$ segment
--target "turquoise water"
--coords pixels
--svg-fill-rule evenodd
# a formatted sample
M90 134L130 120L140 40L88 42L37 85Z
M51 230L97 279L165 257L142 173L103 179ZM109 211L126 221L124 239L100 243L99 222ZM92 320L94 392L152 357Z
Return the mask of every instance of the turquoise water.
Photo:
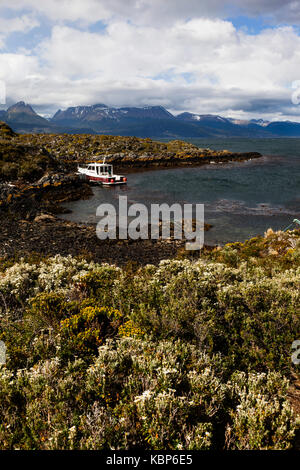
M72 202L64 205L73 212L62 217L75 221L97 223L96 208L100 203L107 202L118 205L118 195L127 195L129 204L135 202L145 203L149 208L151 203L201 203L205 205L205 222L213 224L213 228L205 234L205 244L221 244L231 241L242 241L250 237L263 233L270 227L277 230L285 228L295 217L300 218L300 139L190 139L189 141L200 147L216 149L227 149L231 151L257 151L263 154L262 158L248 161L224 164L210 164L198 167L140 171L128 175L128 185L113 188L93 187L94 197L89 200Z

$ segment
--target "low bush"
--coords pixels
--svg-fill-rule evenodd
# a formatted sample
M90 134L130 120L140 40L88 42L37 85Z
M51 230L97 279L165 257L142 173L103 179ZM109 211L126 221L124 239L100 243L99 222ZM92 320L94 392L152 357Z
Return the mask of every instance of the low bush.
M296 420L288 400L289 380L299 373L299 367L291 362L292 342L300 338L300 257L299 232L276 233L269 231L265 237L210 252L197 259L166 260L155 266L118 268L69 257L38 258L0 263L0 338L7 346L7 362L0 366L0 449L6 449L185 449L288 449L292 447L296 428Z

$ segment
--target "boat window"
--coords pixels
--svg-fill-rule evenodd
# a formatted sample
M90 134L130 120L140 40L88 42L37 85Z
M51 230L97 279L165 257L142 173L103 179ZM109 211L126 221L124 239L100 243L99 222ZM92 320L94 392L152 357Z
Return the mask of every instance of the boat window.
M110 166L108 166L108 174L111 175L112 175L112 167Z

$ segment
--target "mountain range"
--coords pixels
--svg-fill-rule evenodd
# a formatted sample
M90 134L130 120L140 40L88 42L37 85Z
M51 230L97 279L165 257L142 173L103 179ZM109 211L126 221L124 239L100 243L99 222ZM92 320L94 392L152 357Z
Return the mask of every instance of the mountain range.
M261 119L243 120L222 117L218 115L200 114L185 112L176 116L167 111L163 106L126 107L110 107L104 104L98 104L87 106L70 107L65 110L58 110L51 118L47 119L37 114L30 105L21 101L4 110L0 110L0 119L8 124L14 131L22 133L64 133L105 134L127 136L133 135L139 137L176 138L195 137L193 138L236 137L260 138L267 137L300 137L300 123L288 121L267 122Z

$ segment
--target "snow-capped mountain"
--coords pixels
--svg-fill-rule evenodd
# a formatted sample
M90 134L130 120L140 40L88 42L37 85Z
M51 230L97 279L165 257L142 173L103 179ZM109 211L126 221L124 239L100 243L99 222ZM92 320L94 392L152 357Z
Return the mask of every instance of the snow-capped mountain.
M139 137L183 138L191 137L195 138L220 137L300 137L300 123L287 121L277 122L270 122L259 119L248 120L229 118L218 115L184 112L175 116L161 106L123 107L111 107L102 103L86 106L76 106L57 111L52 118L46 119L36 113L32 106L21 101L5 110L0 111L0 120L7 122L16 132L89 133L131 135Z

